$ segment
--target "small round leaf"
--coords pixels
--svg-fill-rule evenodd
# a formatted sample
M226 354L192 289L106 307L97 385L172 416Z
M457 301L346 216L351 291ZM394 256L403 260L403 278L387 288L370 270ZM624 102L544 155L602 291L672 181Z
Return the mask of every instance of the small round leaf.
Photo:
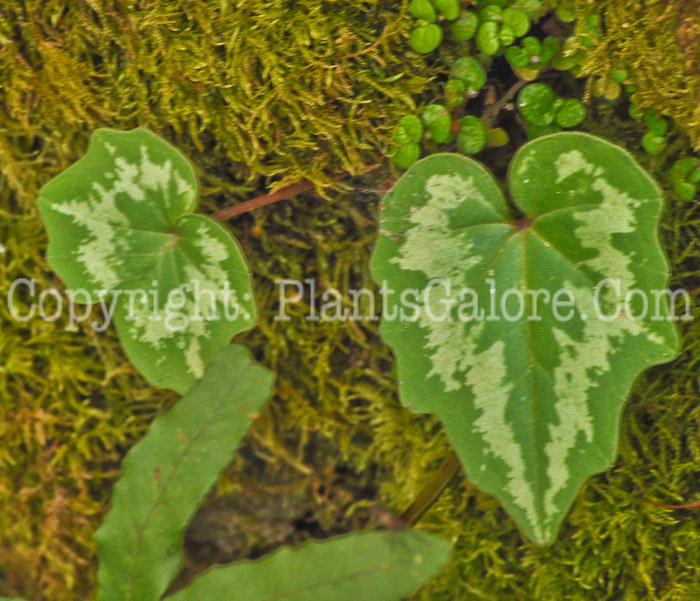
M484 68L477 58L469 56L460 58L454 63L452 73L453 77L464 82L469 89L476 91L482 89L486 83L487 75Z
M478 12L479 19L481 23L498 21L501 19L502 11L502 7L494 3L493 3L486 6Z
M530 123L541 126L550 125L554 120L554 116L553 108L555 97L553 90L548 84L540 82L529 84L522 89L519 94L517 103L522 116Z
M460 119L461 126L457 136L457 145L460 150L466 154L475 154L483 150L486 146L487 133L483 122L474 116L469 115Z
M509 46L513 44L515 40L515 35L511 27L503 24L499 32L499 40L503 46Z
M478 49L483 53L489 56L496 55L500 49L501 45L499 38L499 26L496 22L491 21L481 24L477 32L476 41Z
M659 136L664 136L668 130L668 122L663 117L658 114L658 111L653 110L645 113L645 122L649 131Z
M646 152L651 155L658 155L665 149L666 143L666 139L662 136L658 135L651 131L649 131L642 137L642 145Z
M621 66L617 66L610 70L609 74L608 74L611 80L619 84L624 83L629 77L629 71Z
M477 15L470 11L465 11L458 20L451 24L451 30L453 35L457 41L466 41L471 39L475 36L479 23Z
M408 10L412 17L428 22L426 23L434 23L438 17L434 5L428 0L411 0Z
M700 183L700 167L697 167L690 171L691 172L687 175L686 179L688 182L696 184L696 183Z
M508 7L502 12L502 20L503 24L509 26L513 31L516 37L520 37L526 34L530 28L530 20L526 12L518 8Z
M404 127L398 125L394 131L393 138L394 142L398 145L403 145L411 142L412 141L411 137Z
M560 44L558 39L550 36L546 38L542 43L542 46L540 54L540 59L543 68L560 50Z
M693 200L697 192L697 187L695 184L685 181L679 183L674 189L678 198L682 200L687 201Z
M464 100L467 87L466 83L460 80L454 79L449 79L446 85L446 105L451 109L460 105Z
M399 123L399 127L405 130L409 137L409 141L415 143L419 143L423 134L423 123L416 115L405 115Z
M580 100L573 98L564 101L562 105L556 113L555 118L556 124L563 128L575 127L581 123L586 118L586 108Z
M528 66L530 62L530 58L528 54L522 47L516 46L512 46L507 48L505 54L507 60L512 66L520 68L524 68Z
M442 143L446 142L451 138L452 132L452 118L445 106L438 104L430 104L423 110L422 117L424 122L433 139L437 143Z
M395 147L392 156L392 160L399 168L407 169L420 158L421 150L420 145L416 143L410 143L399 147Z
M460 11L460 6L458 0L433 0L436 7L438 11L445 19L449 21L453 21L459 17Z
M441 43L443 36L442 28L438 25L433 23L416 27L411 33L410 38L410 44L413 50L421 54L428 54L436 49Z

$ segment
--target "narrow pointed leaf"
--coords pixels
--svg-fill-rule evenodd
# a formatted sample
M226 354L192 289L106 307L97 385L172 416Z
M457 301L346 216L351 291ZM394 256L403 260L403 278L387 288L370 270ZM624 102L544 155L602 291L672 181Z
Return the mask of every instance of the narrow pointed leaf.
M450 547L448 542L434 535L418 531L375 531L334 538L319 542L309 542L296 549L284 548L257 561L247 561L215 568L196 578L188 587L169 597L167 601L318 601L399 601L435 575L449 559Z
M679 346L675 325L668 320L667 263L658 241L658 225L662 202L659 188L626 151L599 138L582 133L558 133L527 143L515 156L509 170L510 191L521 216L515 218L489 172L478 162L456 155L433 155L415 164L385 197L379 238L372 263L374 278L392 291L382 323L382 335L396 352L402 402L413 410L439 415L471 481L498 499L528 537L539 544L551 543L585 478L609 467L616 457L620 414L634 379L647 367L672 360ZM641 319L643 297L650 301L648 314ZM415 302L417 311L400 302L401 296Z
M82 292L73 296L80 302L103 302L103 308L113 307L117 330L129 358L151 383L184 393L202 374L219 349L228 344L232 336L252 326L256 317L249 271L239 245L227 231L208 217L192 214L198 200L198 183L193 167L181 153L154 134L142 128L126 132L100 128L93 135L86 155L42 188L38 205L49 235L48 261L70 290Z
M114 489L111 509L96 536L100 561L99 580L102 601L158 601L179 571L183 556L181 545L185 527L222 471L230 462L239 443L254 417L271 393L273 377L269 371L253 362L247 349L239 345L232 345L221 350L201 380L171 410L155 419L148 433L127 455L122 466L123 474Z

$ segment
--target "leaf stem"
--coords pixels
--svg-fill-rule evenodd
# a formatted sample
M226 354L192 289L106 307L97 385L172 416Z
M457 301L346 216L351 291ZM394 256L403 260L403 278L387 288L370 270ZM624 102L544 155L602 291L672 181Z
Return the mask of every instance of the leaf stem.
M227 208L210 215L211 218L217 221L224 221L236 216L279 201L289 199L310 191L316 188L316 184L310 180L306 179L296 183L281 187L273 192L262 195L249 200ZM332 179L341 179L351 175L348 171L341 171L331 175ZM379 165L371 165L356 175L363 175L379 167Z
M217 221L224 221L230 218L282 200L291 198L314 189L315 185L311 180L304 180L303 181L280 188L270 193L262 195L214 213L210 217Z
M454 450L450 450L449 454L441 466L431 479L420 492L411 504L400 517L400 522L406 526L413 526L424 516L440 497L450 482L461 469L461 464L459 459Z

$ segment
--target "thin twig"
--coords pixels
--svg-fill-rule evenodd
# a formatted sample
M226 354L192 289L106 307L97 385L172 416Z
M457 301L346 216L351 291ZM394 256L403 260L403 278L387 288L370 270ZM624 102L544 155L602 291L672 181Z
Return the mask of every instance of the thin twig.
M315 184L309 180L303 180L303 181L280 188L274 192L262 195L222 210L211 215L211 218L217 221L224 221L230 218L279 201L290 198L309 191L315 188Z
M316 184L308 179L297 183L288 185L271 192L227 208L210 215L211 218L217 221L224 221L233 217L282 200L289 199L312 190L316 188ZM334 179L341 179L352 174L342 171L330 176ZM363 175L379 167L379 165L372 165L356 175Z
M406 526L413 526L423 517L439 498L450 482L461 469L461 464L459 458L452 449L442 465L410 505L400 517L400 522Z
M487 108L482 115L482 120L490 127L492 127L497 116L500 111L517 93L522 87L529 82L523 79L520 79L510 87L503 97L502 97L496 102Z
M689 509L700 508L700 501L691 504L683 505L669 505L663 504L656 502L650 500L644 499L643 502L653 505L657 507L668 509Z

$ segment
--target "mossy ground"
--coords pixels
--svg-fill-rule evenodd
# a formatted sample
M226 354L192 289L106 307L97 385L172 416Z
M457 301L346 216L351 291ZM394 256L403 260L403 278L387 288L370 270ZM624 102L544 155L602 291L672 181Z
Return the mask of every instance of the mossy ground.
M45 236L34 206L39 187L83 154L90 131L99 126L152 128L183 150L196 163L203 185L203 213L232 204L273 183L309 177L322 184L338 168L356 172L382 160L390 129L416 99L432 99L425 62L406 48L405 2L342 0L337 2L269 0L265 2L162 2L134 9L131 4L35 2L0 5L0 240L6 249L0 257L1 292L17 277L36 278L38 290L61 285L44 260ZM319 532L330 533L360 526L353 512L381 502L396 513L406 507L447 453L448 443L436 419L407 413L398 403L390 353L377 336L377 322L317 322L304 320L310 298L288 308L289 321L276 321L279 291L274 278L315 278L322 287L341 290L371 286L367 264L374 242L379 188L389 175L385 167L362 179L344 180L345 190L327 191L330 201L311 194L243 216L231 223L253 268L261 323L239 339L277 374L276 394L256 423L220 492L250 491L252 466L278 466L309 501ZM666 511L641 502L646 498L667 502L691 501L700 490L699 322L683 325L683 353L674 363L652 369L638 381L624 415L620 458L611 470L590 480L580 494L555 546L540 549L525 542L495 500L457 479L421 524L454 538L457 552L446 570L414 598L456 600L686 601L700 598L700 511ZM0 319L0 594L21 594L31 601L94 598L95 557L92 535L103 517L122 455L146 430L152 418L175 402L176 395L149 387L127 362L112 330L99 336L86 327L67 333L65 321L13 320L3 299ZM672 263L673 284L695 292L700 282L700 210L696 204L670 200L661 232ZM587 128L637 149L642 133L637 123L621 120L622 108L598 102ZM677 132L667 154L647 163L661 180L674 154L688 147L688 140ZM261 476L260 496L269 495L272 485ZM248 552L261 552L255 539L240 546ZM579 2L579 10L591 10L591 3Z

